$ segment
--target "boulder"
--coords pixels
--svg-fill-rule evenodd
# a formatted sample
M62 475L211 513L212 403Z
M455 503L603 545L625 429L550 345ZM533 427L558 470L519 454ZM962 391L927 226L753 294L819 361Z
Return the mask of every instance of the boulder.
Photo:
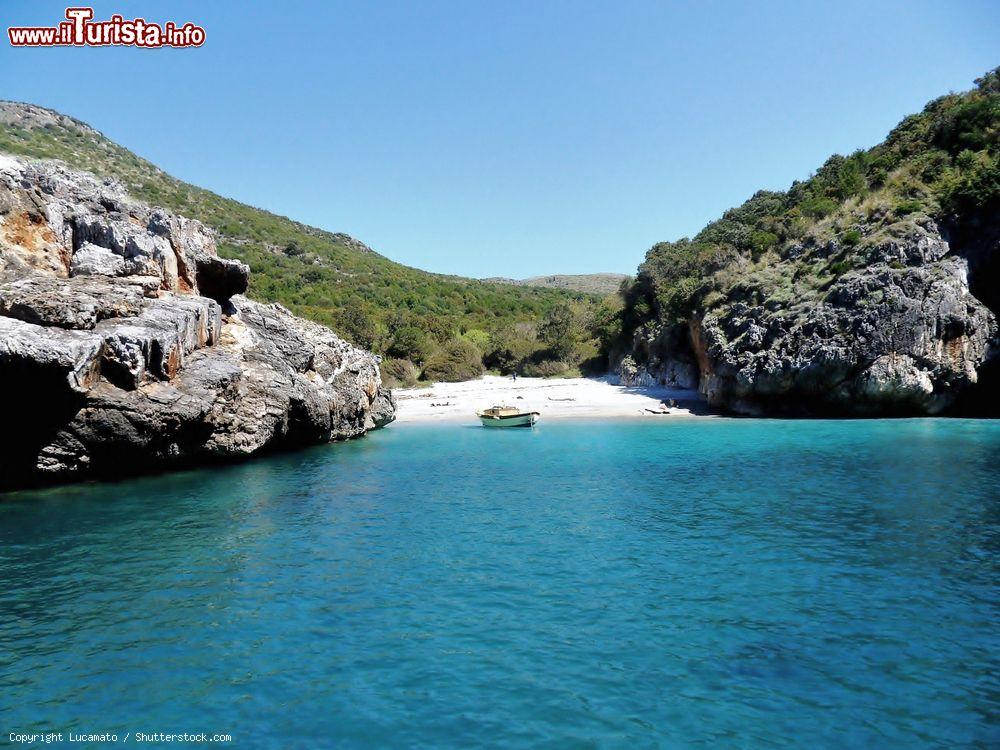
M198 255L195 260L197 285L200 293L213 299L225 305L232 296L246 292L249 284L249 267L241 261L206 255Z

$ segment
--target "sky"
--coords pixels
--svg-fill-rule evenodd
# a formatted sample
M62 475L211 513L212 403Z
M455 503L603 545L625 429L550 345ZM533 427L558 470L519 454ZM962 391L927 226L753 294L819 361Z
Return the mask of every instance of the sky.
M633 271L652 243L693 235L706 223L761 189L785 189L834 154L877 144L897 122L940 94L970 88L974 79L1000 63L1000 4L993 0L958 2L775 2L523 0L261 2L120 0L92 3L97 21L116 14L160 22L194 22L207 30L205 46L193 49L81 48L12 49L5 37L0 45L0 98L37 103L77 117L180 179L325 229L350 233L394 260L427 270L478 277ZM3 0L2 25L55 25L64 18L66 2Z

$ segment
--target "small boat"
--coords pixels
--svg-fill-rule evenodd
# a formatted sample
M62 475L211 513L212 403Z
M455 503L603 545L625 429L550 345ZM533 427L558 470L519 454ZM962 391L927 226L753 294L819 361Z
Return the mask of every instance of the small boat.
M540 416L540 412L526 412L514 407L498 405L476 413L484 427L531 427L537 422Z

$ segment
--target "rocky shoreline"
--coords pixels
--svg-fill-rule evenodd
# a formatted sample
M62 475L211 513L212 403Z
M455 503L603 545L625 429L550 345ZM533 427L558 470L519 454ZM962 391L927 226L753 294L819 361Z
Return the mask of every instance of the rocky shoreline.
M0 439L0 490L26 485L131 474L167 467L251 456L271 450L351 438L392 421L396 409L391 393L381 385L377 356L345 342L324 326L297 318L285 308L247 299L249 268L242 262L218 258L213 235L202 224L128 198L123 186L53 163L0 156L0 388L5 395L7 425Z
M712 408L744 415L811 416L917 416L955 413L992 415L997 394L995 371L1000 352L996 314L970 290L970 264L960 244L951 241L933 220L925 218L898 226L897 236L861 239L862 264L838 277L816 299L781 296L754 287L753 280L735 288L723 301L680 324L647 323L635 332L630 350L616 367L624 384L698 388ZM821 245L807 242L790 248L774 272L793 277L798 270L844 251L833 241Z

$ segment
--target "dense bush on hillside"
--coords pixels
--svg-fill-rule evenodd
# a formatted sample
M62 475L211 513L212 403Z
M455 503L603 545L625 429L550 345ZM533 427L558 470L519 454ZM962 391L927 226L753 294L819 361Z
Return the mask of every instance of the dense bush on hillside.
M424 379L436 381L458 381L474 379L480 377L484 372L482 361L482 352L472 343L460 338L449 341L429 360L424 369L423 373Z
M407 388L417 385L420 375L420 370L414 363L406 359L384 358L379 366L383 382L388 388Z

